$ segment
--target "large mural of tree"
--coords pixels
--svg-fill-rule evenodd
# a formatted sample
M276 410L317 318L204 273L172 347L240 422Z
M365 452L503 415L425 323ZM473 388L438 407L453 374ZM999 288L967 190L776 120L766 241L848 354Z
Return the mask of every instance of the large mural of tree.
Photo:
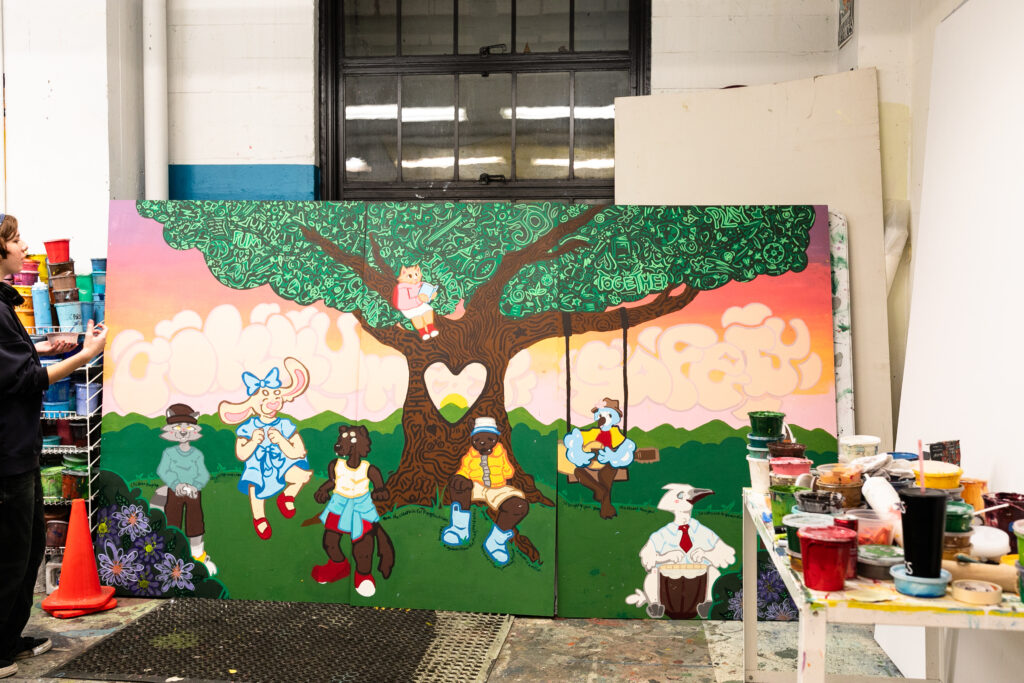
M329 307L353 314L367 334L406 357L410 377L402 416L405 444L399 467L387 480L391 498L384 506L432 505L457 467L476 417L496 418L504 444L509 445L511 431L505 406L504 380L509 361L522 350L551 337L640 325L684 308L702 290L803 269L815 212L812 206L596 207L550 203L511 204L308 202L141 202L136 205L140 215L163 223L166 244L178 250L199 249L211 273L224 285L241 290L268 284L277 295L304 305L321 300ZM423 373L438 362L457 374L474 362L487 369L483 391L454 424L445 419L429 397ZM440 294L432 303L438 335L424 341L392 303L399 269L418 264ZM511 481L534 504L553 505L508 451L516 471ZM534 562L539 557L531 541L517 532L515 543Z

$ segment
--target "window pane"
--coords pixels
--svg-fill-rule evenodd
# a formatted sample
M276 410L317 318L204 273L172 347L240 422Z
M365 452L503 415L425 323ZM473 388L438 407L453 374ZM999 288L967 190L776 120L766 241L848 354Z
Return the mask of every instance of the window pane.
M344 0L344 25L345 55L354 57L373 56L396 56L396 34L397 30L396 9L396 0Z
M574 160L575 178L614 178L614 97L629 95L629 76L627 71L609 72L577 72L575 84L574 131L575 137Z
M575 0L575 25L574 48L575 52L590 51L624 51L629 49L629 0Z
M452 179L454 175L454 77L447 75L437 76L408 76L403 78L402 99L402 180L439 179Z
M402 55L424 55L453 54L454 50L453 25L453 0L402 0Z
M516 52L524 53L553 52L569 52L569 0L518 0L516 7L517 14L516 25Z
M346 179L350 181L393 181L397 179L397 77L347 77L345 85L345 153Z
M486 77L479 75L461 75L459 83L460 126L459 131L459 175L461 180L475 180L481 173L500 174L510 178L511 142L511 78L509 74L492 74Z
M516 176L520 179L554 178L567 179L569 175L569 73L552 73L548 74L520 74L517 83L516 128Z
M463 0L459 5L459 54L478 54L481 47L503 44L507 47L504 52L510 52L511 32L511 0ZM492 52L496 54L504 51L493 47Z

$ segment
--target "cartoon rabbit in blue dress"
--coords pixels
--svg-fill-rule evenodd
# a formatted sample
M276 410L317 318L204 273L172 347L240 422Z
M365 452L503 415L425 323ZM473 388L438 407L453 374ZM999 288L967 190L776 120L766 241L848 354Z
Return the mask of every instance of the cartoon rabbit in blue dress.
M294 422L278 415L285 403L293 401L305 392L310 382L309 371L298 359L289 357L284 360L284 369L290 379L290 384L282 386L279 368L274 368L262 379L248 372L243 372L242 379L249 397L241 403L220 402L219 415L224 424L237 425L235 449L236 457L246 464L238 485L239 490L249 496L252 510L254 528L259 538L265 540L271 538L272 530L265 512L265 500L275 496L278 509L286 519L295 516L295 498L313 474L306 456L306 448Z

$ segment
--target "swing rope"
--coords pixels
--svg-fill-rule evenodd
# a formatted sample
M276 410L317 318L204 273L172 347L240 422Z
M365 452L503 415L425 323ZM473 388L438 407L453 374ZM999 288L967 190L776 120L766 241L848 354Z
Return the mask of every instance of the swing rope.
M628 331L629 325L627 308L623 307L619 309L622 334L622 357L623 410L622 433L624 437L628 430ZM566 399L566 434L571 430L571 383L570 360L570 338L572 333L571 312L562 313L563 334L565 342Z

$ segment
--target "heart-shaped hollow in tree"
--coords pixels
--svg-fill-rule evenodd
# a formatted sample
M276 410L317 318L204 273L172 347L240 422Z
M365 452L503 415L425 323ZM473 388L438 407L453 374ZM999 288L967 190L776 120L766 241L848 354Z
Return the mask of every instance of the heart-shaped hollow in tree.
M487 378L487 370L483 364L474 362L465 366L459 374L454 374L446 364L438 362L428 366L424 372L424 381L430 399L441 415L450 423L454 423L461 419L480 396Z

